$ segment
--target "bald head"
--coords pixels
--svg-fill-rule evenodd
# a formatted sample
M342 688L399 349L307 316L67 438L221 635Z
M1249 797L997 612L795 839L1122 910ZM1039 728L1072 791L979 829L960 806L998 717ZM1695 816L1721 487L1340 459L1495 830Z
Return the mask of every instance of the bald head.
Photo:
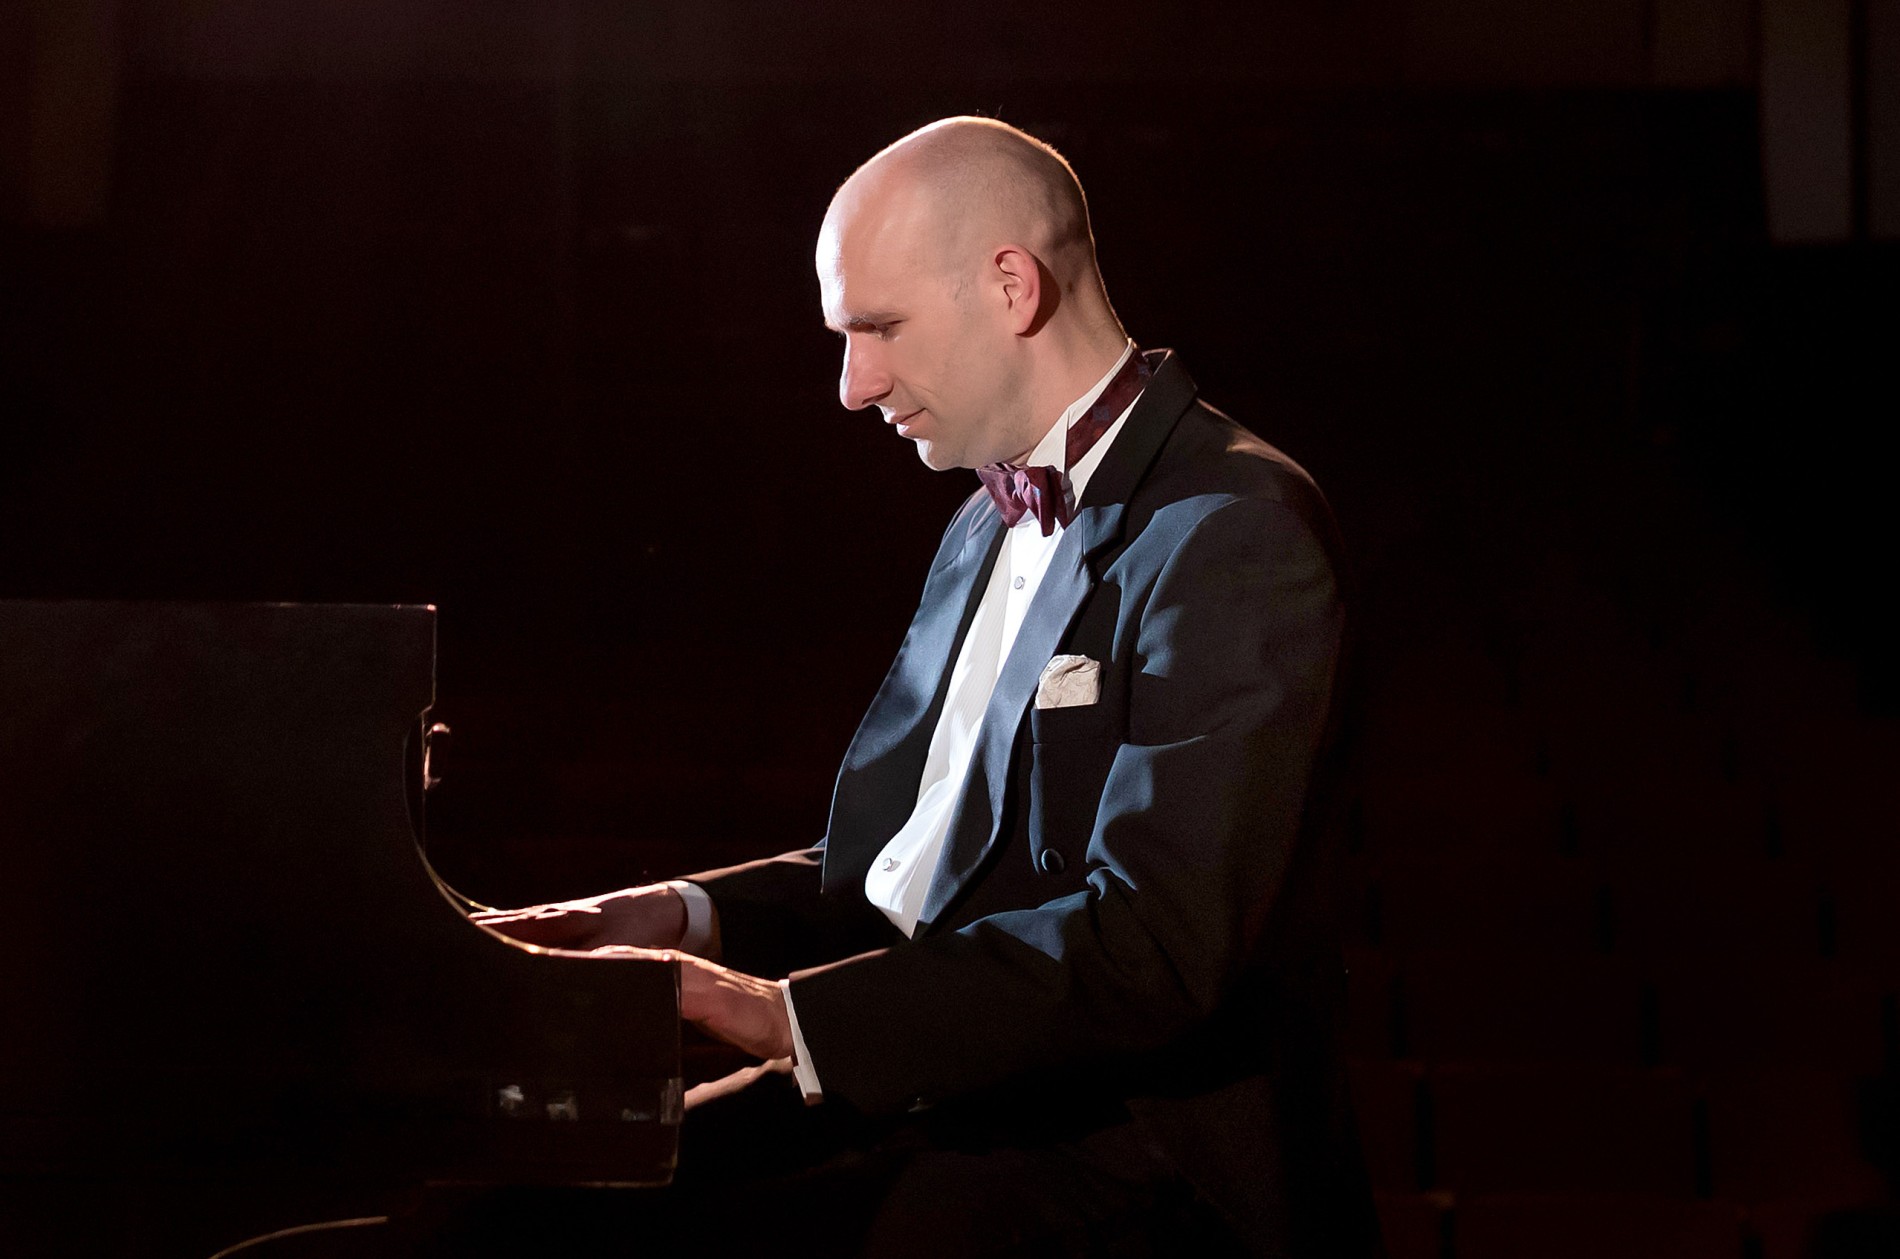
M834 197L821 237L821 249L842 249L847 234L865 237L874 248L905 253L915 265L963 285L996 248L1012 245L1026 249L1048 269L1064 295L1101 292L1085 195L1070 166L1052 147L1005 123L977 117L954 117L936 122L909 134L872 157L849 178Z

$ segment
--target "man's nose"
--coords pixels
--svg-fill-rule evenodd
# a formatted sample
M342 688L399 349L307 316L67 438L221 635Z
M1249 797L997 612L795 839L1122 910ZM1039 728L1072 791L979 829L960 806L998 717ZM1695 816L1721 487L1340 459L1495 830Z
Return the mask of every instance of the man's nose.
M855 348L848 340L845 350L839 388L840 403L848 410L856 410L871 406L887 395L891 387L889 375L877 360L878 356L862 347Z

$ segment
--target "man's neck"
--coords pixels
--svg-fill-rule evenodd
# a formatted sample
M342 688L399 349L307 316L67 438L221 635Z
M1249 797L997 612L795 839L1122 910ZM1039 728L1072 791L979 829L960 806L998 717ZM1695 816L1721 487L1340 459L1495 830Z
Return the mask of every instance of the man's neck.
M1099 382L1114 366L1128 345L1126 334L1117 326L1085 339L1077 338L1075 344L1056 347L1045 383L1036 387L1032 413L1040 425L1030 446L1007 461L1020 464L1027 460L1049 430L1073 404Z

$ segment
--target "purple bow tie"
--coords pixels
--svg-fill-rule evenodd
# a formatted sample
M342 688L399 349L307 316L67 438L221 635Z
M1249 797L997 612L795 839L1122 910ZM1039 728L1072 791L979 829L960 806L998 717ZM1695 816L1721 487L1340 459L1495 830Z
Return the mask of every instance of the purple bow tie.
M1014 526L1026 513L1034 516L1046 538L1058 524L1066 527L1072 518L1067 472L1048 465L1024 466L1001 462L977 467L977 474L994 501L1006 528ZM1065 448L1065 468L1072 468L1092 447L1138 395L1152 371L1138 349L1126 361L1088 410L1067 429Z

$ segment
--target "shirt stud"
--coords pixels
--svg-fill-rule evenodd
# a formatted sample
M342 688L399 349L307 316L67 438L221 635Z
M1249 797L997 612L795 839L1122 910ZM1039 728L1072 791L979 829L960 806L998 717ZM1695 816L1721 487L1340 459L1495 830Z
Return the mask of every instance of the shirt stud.
M901 863L899 859L892 857L885 857L882 868L886 872L891 872L897 870Z

